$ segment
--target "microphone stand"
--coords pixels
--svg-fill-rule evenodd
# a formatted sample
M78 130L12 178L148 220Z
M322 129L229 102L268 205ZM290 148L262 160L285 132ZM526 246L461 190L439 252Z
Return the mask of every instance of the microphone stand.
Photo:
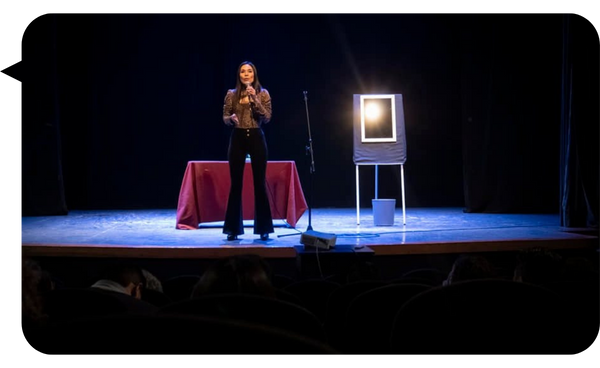
M313 149L311 132L308 108L307 97L307 91L303 91L306 112L308 131L308 144L305 148L307 157L310 154L310 177L309 190L310 190L308 203L308 224L307 231L312 231L312 219L311 212L313 196L313 177L315 170ZM299 233L292 234L278 235L278 237L282 237L296 235L301 234Z
M311 217L311 211L313 199L313 176L315 171L313 150L312 139L310 125L308 109L307 98L307 91L303 91L306 111L307 118L308 134L308 145L306 148L307 155L310 155L310 179L309 190L310 188L308 207L308 224L307 231L313 230L312 226Z

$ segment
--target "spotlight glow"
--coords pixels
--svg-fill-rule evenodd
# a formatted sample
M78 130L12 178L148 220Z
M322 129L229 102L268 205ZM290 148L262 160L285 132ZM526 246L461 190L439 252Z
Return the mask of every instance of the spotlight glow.
M375 103L370 103L366 105L365 110L365 117L371 122L377 121L377 120L381 114L381 111L379 105Z
M396 131L396 115L395 108L397 95L370 94L366 95L358 95L354 94L354 119L360 120L361 138L361 142L366 143L397 142ZM400 99L402 95L398 95Z

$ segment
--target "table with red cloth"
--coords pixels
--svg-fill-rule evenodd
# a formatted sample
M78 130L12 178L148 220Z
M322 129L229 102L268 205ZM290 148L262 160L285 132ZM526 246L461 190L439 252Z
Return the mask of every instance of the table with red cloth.
M200 223L224 221L230 186L229 166L227 161L189 161L187 165L179 195L176 220L176 228L186 230L198 229ZM268 161L266 175L267 192L273 219L285 219L290 226L294 227L307 208L307 204L302 190L296 166L294 161ZM244 220L251 220L254 216L254 196L253 177L250 160L247 160L245 166L242 199Z

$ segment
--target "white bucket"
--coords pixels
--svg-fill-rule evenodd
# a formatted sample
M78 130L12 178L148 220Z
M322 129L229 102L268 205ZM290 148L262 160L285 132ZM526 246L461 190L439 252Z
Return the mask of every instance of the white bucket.
M374 226L394 226L394 221L396 199L372 199Z

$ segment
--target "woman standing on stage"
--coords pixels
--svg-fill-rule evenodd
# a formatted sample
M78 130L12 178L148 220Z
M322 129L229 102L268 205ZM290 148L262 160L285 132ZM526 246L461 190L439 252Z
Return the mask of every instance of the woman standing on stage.
M227 235L227 240L237 240L239 235L244 233L242 207L242 188L246 154L250 154L254 183L255 212L254 217L254 234L260 234L260 240L268 240L269 234L274 232L270 207L266 189L267 145L261 126L270 121L272 113L271 100L269 93L259 82L256 68L250 61L244 61L238 66L236 80L236 88L227 91L223 108L223 123L235 127L232 131L229 144L228 155L231 183L223 231Z

